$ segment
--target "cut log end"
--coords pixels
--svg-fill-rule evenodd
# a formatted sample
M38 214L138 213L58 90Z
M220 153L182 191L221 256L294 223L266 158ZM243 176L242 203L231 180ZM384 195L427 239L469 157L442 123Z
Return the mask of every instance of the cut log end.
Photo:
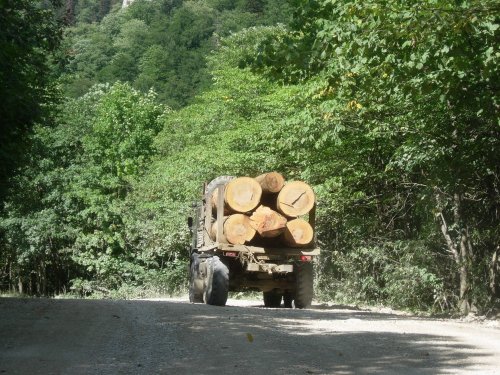
M294 247L303 247L309 245L313 240L314 233L313 229L310 224L306 221L302 219L295 219L290 221L286 224L286 228L284 232L284 239L287 245Z
M278 193L283 187L285 183L284 176L277 172L269 172L256 177L256 181L260 184L264 193Z
M256 233L255 229L252 227L250 219L248 216L241 214L234 214L225 218L223 228L224 241L227 241L228 243L241 245L252 240ZM212 240L215 240L217 236L217 224L218 223L214 222L211 229L211 236Z
M257 209L250 218L251 224L254 229L258 232L260 236L265 237L275 237L281 234L284 230L287 222L286 218L277 212L273 210L268 207L261 205Z
M256 208L259 204L262 194L262 189L259 183L255 179L248 177L239 177L229 182L226 187L225 194L225 201L228 207L233 211L242 213L249 212Z
M224 234L228 242L234 244L243 244L246 242L251 241L254 237L256 232L254 228L252 228L250 219L248 216L241 214L235 214L228 217L224 224Z
M307 214L313 207L315 203L315 195L311 187L307 183L300 181L294 181L286 184L279 193L277 200L277 210L288 217L296 217Z

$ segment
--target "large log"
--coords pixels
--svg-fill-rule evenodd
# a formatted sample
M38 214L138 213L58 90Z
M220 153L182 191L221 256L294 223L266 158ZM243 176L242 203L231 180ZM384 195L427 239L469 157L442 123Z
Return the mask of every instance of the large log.
M285 183L285 179L280 173L276 172L269 172L256 177L255 180L261 185L263 193L278 193L283 187Z
M262 194L262 189L259 183L255 179L248 177L240 177L230 181L226 186L225 193L225 203L234 212L244 213L252 211L259 205Z
M258 232L261 237L275 237L281 234L284 230L287 222L286 218L277 212L268 207L262 205L257 208L255 212L251 215L250 220L252 227Z
M287 222L285 231L284 232L284 239L286 244L292 247L301 247L306 246L312 242L314 234L313 228L311 226L308 222L302 219L295 219Z
M224 218L223 229L223 234L225 239L228 243L241 245L252 240L256 234L256 230L252 227L250 219L248 216L241 214L234 214ZM212 240L216 240L217 236L217 222L214 222L212 225L210 236L211 235Z
M287 183L282 189L278 195L277 200L277 210L281 213L289 217L295 218L296 217L307 214L313 207L315 203L315 195L311 187L307 183L300 181L293 181Z

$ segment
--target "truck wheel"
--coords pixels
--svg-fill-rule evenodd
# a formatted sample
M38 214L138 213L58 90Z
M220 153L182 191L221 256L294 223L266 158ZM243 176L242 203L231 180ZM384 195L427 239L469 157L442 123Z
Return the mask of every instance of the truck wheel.
M270 291L268 292L263 292L263 296L264 304L265 307L269 307L276 308L281 306L282 294L279 293L274 291Z
M203 282L199 275L199 263L198 254L194 253L193 252L190 270L189 298L189 301L193 303L203 303Z
M294 300L295 300L295 308L307 308L311 306L313 295L313 267L312 263L296 263L294 266L294 270L296 282L296 288Z
M229 284L229 271L226 265L216 256L207 259L207 273L204 291L204 300L206 304L219 306L223 306L227 303Z

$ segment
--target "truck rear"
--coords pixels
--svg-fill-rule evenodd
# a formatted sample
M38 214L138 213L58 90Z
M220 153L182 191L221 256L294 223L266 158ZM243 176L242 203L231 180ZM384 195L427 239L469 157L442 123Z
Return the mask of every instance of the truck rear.
M307 308L311 305L313 294L313 260L320 252L316 245L314 229L316 209L315 195L307 184L300 182L283 183L273 186L274 182L273 178L282 176L275 172L252 179L245 177L237 179L229 176L218 177L203 187L202 199L194 205L195 211L194 217L189 219L189 224L192 235L192 242L190 250L190 274L189 297L191 302L222 306L226 304L229 291L262 291L265 307L280 307L283 300L285 307Z

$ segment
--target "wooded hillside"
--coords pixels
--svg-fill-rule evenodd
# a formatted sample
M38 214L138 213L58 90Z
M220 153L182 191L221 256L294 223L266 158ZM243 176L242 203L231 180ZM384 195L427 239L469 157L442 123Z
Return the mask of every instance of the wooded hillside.
M26 23L22 9L36 9L37 0L5 1L1 7L2 23L11 27L11 34L3 33L2 44L11 46L20 24L26 32L44 30L56 36L62 26L63 37L57 50L47 44L41 50L32 38L19 49L6 49L34 70L43 67L47 81L30 86L34 77L1 64L2 81L9 75L26 78L27 87L44 88L30 108L44 108L44 116L23 117L24 107L14 103L7 109L12 133L1 142L2 151L24 145L14 167L2 168L3 204L0 226L0 288L34 294L72 293L96 296L122 296L172 292L184 289L188 236L186 221L192 202L199 199L202 183L220 175L255 176L267 171L280 171L287 180L302 180L313 186L318 198L317 235L323 253L317 265L318 297L343 302L384 303L395 307L439 311L476 309L485 312L498 305L500 297L500 162L498 4L492 0L455 1L437 0L423 2L363 0L328 1L218 0L138 0L123 10L117 2L75 1L43 8L45 20L66 14L66 26L37 19ZM14 87L0 97L24 103L24 88ZM70 19L63 10L72 5Z

